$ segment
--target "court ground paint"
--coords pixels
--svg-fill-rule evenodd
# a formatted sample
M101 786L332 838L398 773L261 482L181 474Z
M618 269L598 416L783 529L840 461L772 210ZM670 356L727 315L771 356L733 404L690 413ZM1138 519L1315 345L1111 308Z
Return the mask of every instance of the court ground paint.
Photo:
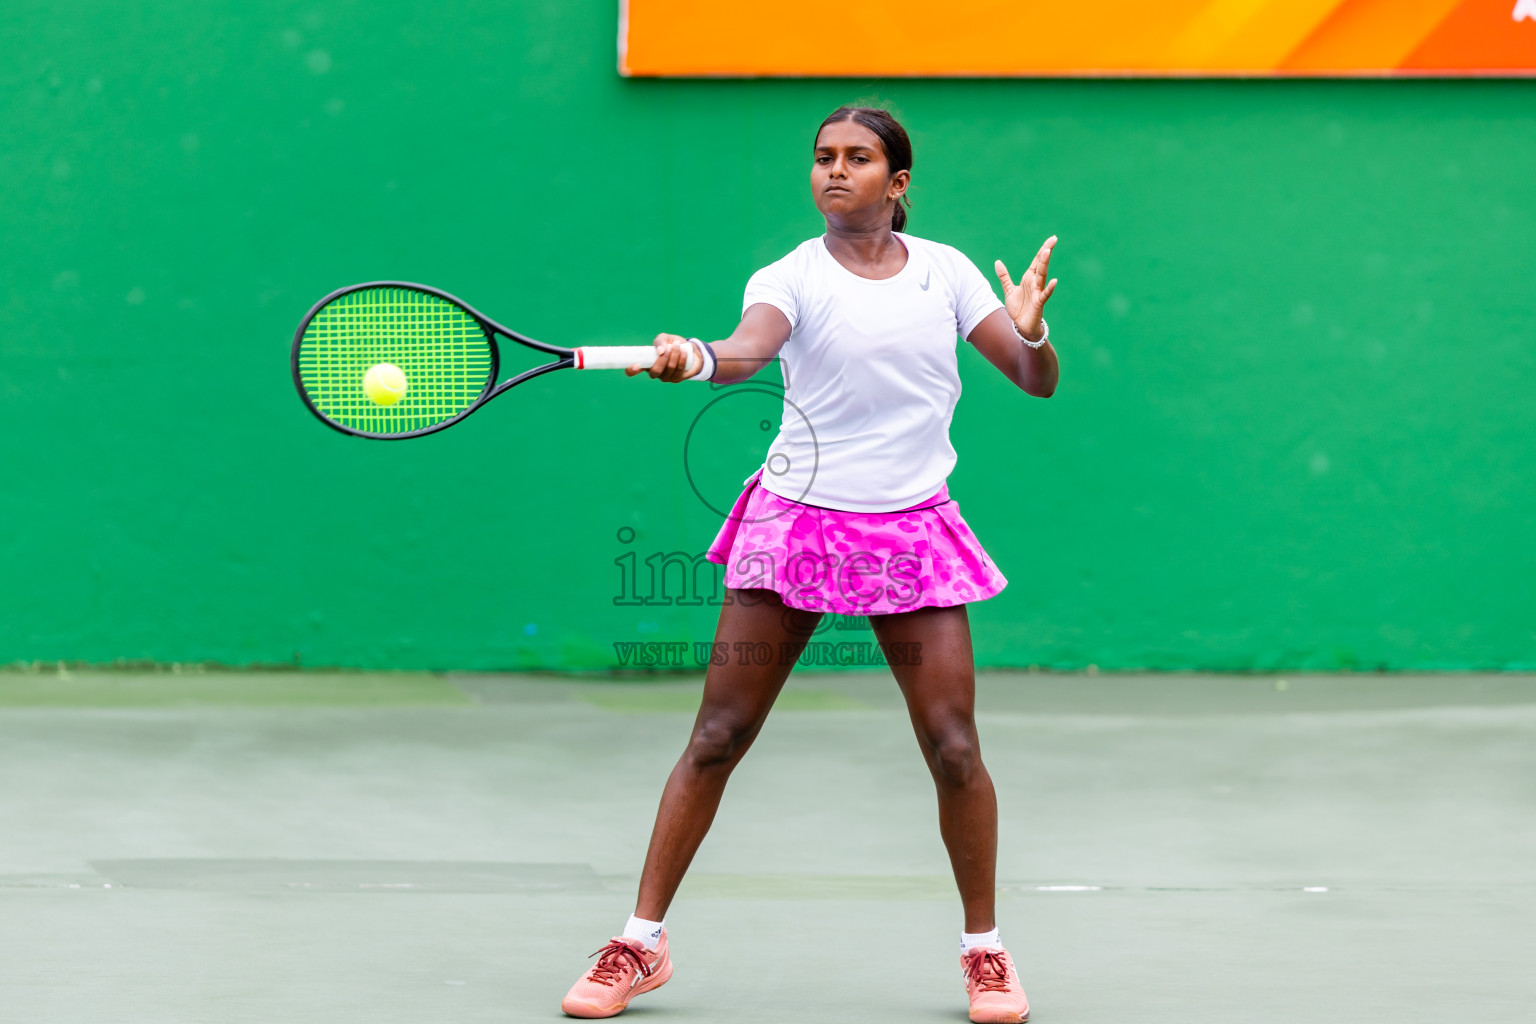
M0 961L7 1014L29 1022L393 1022L557 1020L559 996L628 913L657 795L690 726L698 686L471 675L378 677L373 701L360 701L357 676L214 676L191 688L173 676L41 686L39 679L0 674ZM1338 1022L1444 1018L1523 1024L1536 1000L1533 978L1536 838L1536 680L1529 677L1285 677L987 676L981 682L980 732L1002 805L999 920L1042 1021ZM877 675L796 675L734 782L669 919L678 975L635 1008L646 1021L963 1021L956 943L961 919L934 821L934 798L893 683Z

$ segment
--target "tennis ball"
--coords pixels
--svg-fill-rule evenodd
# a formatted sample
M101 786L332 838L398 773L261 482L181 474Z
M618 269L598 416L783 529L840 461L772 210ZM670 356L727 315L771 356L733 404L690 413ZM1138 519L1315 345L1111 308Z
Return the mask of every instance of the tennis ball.
M398 367L387 363L373 365L363 376L362 386L368 398L378 406L390 406L401 400L408 388L408 383L404 374Z

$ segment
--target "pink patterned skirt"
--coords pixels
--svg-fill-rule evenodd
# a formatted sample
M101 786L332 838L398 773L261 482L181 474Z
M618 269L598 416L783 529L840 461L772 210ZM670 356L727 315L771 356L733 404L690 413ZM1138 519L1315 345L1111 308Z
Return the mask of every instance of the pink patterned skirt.
M933 496L905 510L876 513L849 512L801 504L777 495L760 486L761 470L750 478L705 557L726 567L725 586L737 589L758 588L775 590L787 605L798 609L854 615L889 614L924 607L947 607L983 600L1000 592L1007 583L966 524L945 485Z

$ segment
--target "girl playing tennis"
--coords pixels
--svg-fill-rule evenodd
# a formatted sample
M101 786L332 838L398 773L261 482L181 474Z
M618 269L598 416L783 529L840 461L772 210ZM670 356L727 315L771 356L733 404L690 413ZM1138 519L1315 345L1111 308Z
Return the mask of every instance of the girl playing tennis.
M1047 276L1055 236L1045 242L1017 286L1000 260L994 265L1007 302L999 303L983 275L955 248L902 233L912 157L908 135L889 112L844 106L825 119L815 138L810 186L827 231L752 276L746 288L742 321L729 338L710 345L672 335L659 335L649 376L673 383L701 373L723 383L741 382L781 357L786 389L784 420L761 469L751 477L707 556L725 567L726 592L715 638L720 657L708 667L703 698L689 743L666 784L646 858L634 914L561 1003L568 1015L592 1019L620 1014L632 997L663 985L673 973L662 919L719 806L728 777L752 744L800 652L825 612L868 616L907 702L917 739L937 787L940 825L964 908L961 958L973 1022L1019 1022L1030 1012L1015 966L999 939L994 912L997 817L994 787L982 762L974 719L974 665L965 604L993 596L1007 585L948 496L946 480L957 459L947 433L960 391L955 338L960 334L1024 392L1049 398L1058 381L1058 364L1041 311L1058 283ZM740 642L776 652L768 665L734 656Z

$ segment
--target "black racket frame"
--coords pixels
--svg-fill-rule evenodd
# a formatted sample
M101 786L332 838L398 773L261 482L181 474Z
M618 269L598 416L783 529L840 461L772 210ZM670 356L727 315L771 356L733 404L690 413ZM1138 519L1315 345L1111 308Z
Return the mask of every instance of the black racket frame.
M341 433L370 440L403 440L432 434L458 423L493 399L520 384L548 372L574 367L574 349L557 346L528 337L489 318L459 298L440 289L418 283L401 281L373 281L348 286L335 290L318 301L303 318L295 334L290 356L290 370L295 387L308 410L329 427ZM475 321L486 334L491 354L491 369L484 389L468 407L448 420L415 430L389 434L367 433L335 422L323 415L311 401L303 386L299 370L299 352L304 335L312 319L328 304L347 294L366 289L388 287L414 290L448 301L462 310ZM556 361L531 368L498 384L500 353L496 338L498 334L522 345L560 357Z

